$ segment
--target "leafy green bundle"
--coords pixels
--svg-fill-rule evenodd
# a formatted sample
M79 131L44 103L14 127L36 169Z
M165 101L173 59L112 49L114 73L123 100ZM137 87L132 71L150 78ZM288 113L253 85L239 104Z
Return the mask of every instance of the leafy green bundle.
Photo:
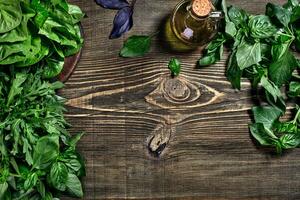
M83 40L81 36L79 24L78 24L84 15L78 6L68 4L65 0L6 0L4 1L0 1L0 65L14 65L20 67L25 67L37 64L44 68L43 73L43 78L51 78L57 76L62 70L64 63L64 58L77 53L82 46Z
M83 193L80 178L85 175L85 168L83 160L76 150L76 143L80 140L82 133L72 138L67 129L69 125L64 118L64 99L56 95L56 90L62 88L63 84L59 82L50 83L48 79L57 76L62 70L64 63L64 58L78 52L82 46L83 40L80 33L79 23L84 15L78 6L68 4L65 0L8 0L0 2L0 154L1 158L0 167L0 200L56 200L62 194L69 194L76 197L82 197Z
M24 200L55 199L63 192L67 192L78 197L83 197L82 187L79 178L85 175L85 171L84 164L80 156L76 151L76 144L82 135L80 134L72 138L65 129L69 126L63 116L64 106L64 100L55 94L55 90L64 86L59 82L50 83L42 78L43 71L35 68L21 70L11 67L0 72L0 153L1 157L0 170L0 200L20 199Z
M250 125L250 130L254 138L262 145L275 147L279 154L284 149L299 147L300 143L300 111L298 106L296 106L296 114L294 119L288 122L283 122L279 120L286 113L286 101L290 99L296 99L300 97L299 66L299 60L296 59L292 51L294 47L300 50L300 28L299 24L300 16L300 5L298 0L290 0L282 6L268 3L266 7L266 15L251 15L243 10L233 6L227 7L225 0L219 1L219 3L224 12L223 31L222 29L213 41L209 43L205 50L205 54L199 61L199 66L205 66L213 64L220 60L222 56L224 45L227 45L231 53L228 62L226 75L234 88L241 89L241 78L245 77L251 80L253 87L259 91L259 87L263 89L265 96L265 100L269 104L265 106L255 107L252 109L254 116L255 123ZM283 90L287 90L283 95Z

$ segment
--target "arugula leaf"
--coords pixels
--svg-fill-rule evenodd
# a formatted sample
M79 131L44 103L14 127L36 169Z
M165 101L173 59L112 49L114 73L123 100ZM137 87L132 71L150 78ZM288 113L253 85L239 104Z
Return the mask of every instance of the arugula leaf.
M125 43L124 43L123 47L120 52L120 56L125 57L134 57L143 56L147 53L149 52L151 44L151 37L149 36L139 35L141 36L135 35L130 37L129 37Z
M20 94L23 89L24 88L20 86L26 81L27 77L27 75L22 73L17 73L15 79L13 79L12 85L9 91L7 102L7 106L11 104L13 100L14 97Z
M168 66L173 76L178 76L181 70L181 64L179 60L175 58L172 58L169 62Z
M251 66L257 64L262 60L261 55L261 47L260 43L256 42L255 44L251 44L245 41L244 41L237 47L237 51L236 56L238 65L240 68L242 70Z

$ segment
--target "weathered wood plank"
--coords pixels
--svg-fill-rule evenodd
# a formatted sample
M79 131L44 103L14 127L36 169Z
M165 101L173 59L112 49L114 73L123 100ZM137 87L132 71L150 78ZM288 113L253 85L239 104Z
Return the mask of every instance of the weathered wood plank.
M212 200L235 199L300 199L300 156L300 150L294 150L278 158L265 149L258 148L250 137L247 125L251 120L248 112L256 98L251 92L249 83L244 79L241 92L233 91L225 76L225 59L210 67L195 70L195 64L201 53L200 49L190 54L172 54L162 47L159 40L155 40L151 53L142 58L124 59L118 57L118 52L127 35L117 40L107 40L115 11L102 9L92 1L70 0L85 11L88 17L82 23L85 34L85 44L82 57L77 69L67 84L66 88L61 91L61 95L67 98L67 117L73 126L71 132L85 131L86 133L79 145L79 149L87 160L87 176L84 180L85 196L86 200L127 198L172 199L208 199ZM136 6L134 18L135 26L129 34L148 34L156 31L165 17L169 14L178 1L172 0L158 0L154 1L138 0ZM228 4L233 4L248 10L252 13L262 13L267 0L231 0ZM170 58L176 56L183 61L182 75L175 79L170 79L167 64ZM271 0L275 3L283 3L284 0Z

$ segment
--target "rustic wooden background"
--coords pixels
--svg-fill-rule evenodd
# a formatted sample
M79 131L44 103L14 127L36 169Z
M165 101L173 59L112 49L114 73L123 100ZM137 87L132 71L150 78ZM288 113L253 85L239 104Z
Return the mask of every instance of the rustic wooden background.
M273 155L270 151L257 147L249 135L247 124L251 122L249 111L255 98L251 93L249 82L244 79L241 92L233 90L225 77L225 58L213 66L195 70L196 62L201 55L201 50L186 54L172 54L162 47L161 43L156 37L151 53L142 58L124 59L118 57L118 52L127 36L134 34L149 34L156 31L165 17L169 14L179 0L137 0L134 17L134 29L119 40L108 40L115 11L102 9L92 0L71 0L71 2L79 5L88 16L82 23L85 34L85 45L81 60L75 72L67 83L67 87L60 94L67 98L67 117L73 126L71 132L83 131L87 133L79 144L79 149L86 159L87 175L84 180L85 200L106 199L144 198L159 199L201 199L205 200L242 199L300 199L300 150L293 150L280 157ZM266 2L282 3L286 0L230 0L227 4L233 4L254 13L263 13ZM183 61L182 74L177 78L171 80L167 65L169 59L176 56Z

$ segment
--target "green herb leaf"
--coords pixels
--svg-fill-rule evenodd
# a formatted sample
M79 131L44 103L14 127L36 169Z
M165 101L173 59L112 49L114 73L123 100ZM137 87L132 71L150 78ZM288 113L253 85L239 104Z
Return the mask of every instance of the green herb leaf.
M288 95L291 97L300 97L300 83L298 82L293 82L295 81L291 82L290 82L289 86L289 90Z
M169 62L168 66L172 74L172 75L177 76L178 76L181 70L181 64L179 60L175 58L172 58Z
M60 137L52 135L54 136L49 135L51 136L45 136L40 138L37 143L34 149L33 158L33 168L42 169L44 169L48 167L57 157L59 153L59 138Z
M266 146L271 146L275 144L276 142L276 138L271 137L267 130L266 129L263 124L259 123L257 123L249 125L250 129L250 131L252 135L261 145Z
M35 173L31 173L27 178L24 183L24 188L26 191L32 188L37 184L38 178L37 174Z
M275 102L277 101L277 99L282 97L282 95L280 89L271 81L266 78L268 77L262 76L261 78L261 82L260 82L262 86L267 92L271 94Z
M73 195L77 197L83 197L83 195L82 186L80 181L76 175L72 174L69 173L68 175L66 184L68 192Z
M228 11L228 14L230 21L234 23L236 27L242 28L246 28L247 26L248 16L246 12L245 11L234 6L231 6Z
M49 181L53 186L53 187L57 189L57 190L64 191L66 190L66 184L68 177L68 172L67 168L65 164L61 162L57 162L53 164L51 168L49 177Z
M9 31L15 28L20 25L22 17L22 13L19 1L7 0L9 1L1 1L0 4L0 33L4 33Z
M243 41L238 47L236 56L238 65L240 68L242 70L251 66L257 64L262 60L261 55L261 47L260 43L256 42L256 43L252 45L247 42Z
M230 57L229 62L227 66L227 69L226 74L227 78L231 83L233 88L236 89L241 89L241 80L242 72L238 66L236 59L236 55L235 52L233 52Z
M272 81L279 87L280 87L284 84L285 84L291 79L292 73L297 67L298 65L297 61L294 56L290 51L286 51L284 55L278 60L272 63L269 68L269 76Z
M271 129L276 120L280 119L279 118L283 113L278 109L274 107L266 106L264 107L254 107L253 106L252 111L254 115L254 118L256 123L260 123L264 125L265 128L267 128Z
M286 149L295 148L299 146L300 142L300 138L299 134L285 134L280 137L280 141L282 148Z
M266 7L266 13L269 17L274 18L278 21L283 25L287 28L291 20L291 18L292 12L287 9L286 9L279 5L271 4L273 3L268 3Z
M129 37L125 43L124 43L123 47L120 52L120 56L125 57L134 57L143 56L147 53L149 52L151 44L151 37L149 36L139 36L136 35Z
M262 15L259 15L255 16L251 16L249 21L250 33L253 38L264 39L264 38L268 38L274 35L277 30L276 28L271 22L268 16Z
M223 52L223 45L226 41L226 39L223 34L218 34L215 39L208 44L205 50L205 56L204 56L200 59L199 60L199 65L202 66L206 66L214 64L222 58Z
M4 183L0 183L0 199L4 199L3 198L8 188L8 186L7 182L2 182Z

